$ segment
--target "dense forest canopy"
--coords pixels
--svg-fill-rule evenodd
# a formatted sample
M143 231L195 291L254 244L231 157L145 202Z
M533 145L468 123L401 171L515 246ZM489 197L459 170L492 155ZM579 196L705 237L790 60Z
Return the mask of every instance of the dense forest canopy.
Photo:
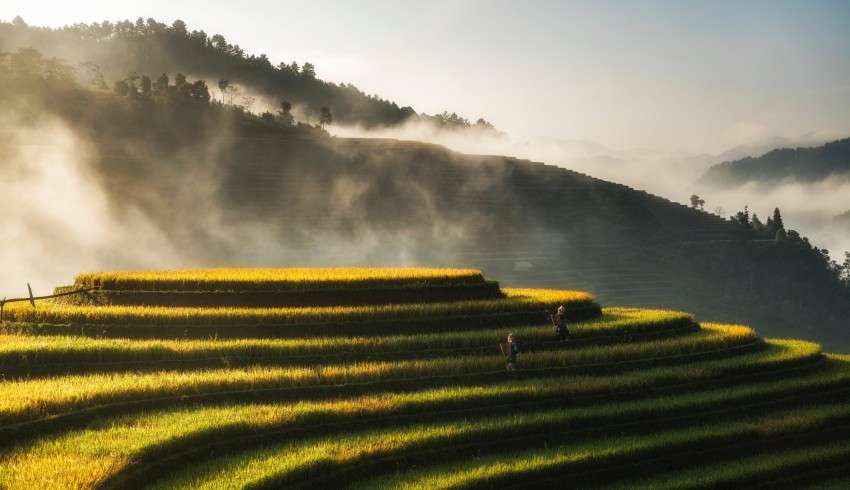
M410 106L401 107L376 95L369 95L350 84L324 81L317 76L316 68L312 63L282 62L275 64L264 54L247 54L238 44L229 42L222 34L209 35L202 30L191 30L181 19L167 25L151 18L87 24L81 23L56 29L29 26L19 17L10 22L0 22L0 51L14 51L22 47L33 47L48 56L62 58L78 64L89 82L95 84L109 83L135 73L157 76L161 73L184 73L194 77L243 85L271 99L284 99L297 106L304 119L311 122L319 122L323 108L330 108L335 122L345 125L358 125L368 128L393 125L420 120L451 129L471 129L499 134L492 125L483 118L473 122L454 113L446 112L434 115L419 114Z

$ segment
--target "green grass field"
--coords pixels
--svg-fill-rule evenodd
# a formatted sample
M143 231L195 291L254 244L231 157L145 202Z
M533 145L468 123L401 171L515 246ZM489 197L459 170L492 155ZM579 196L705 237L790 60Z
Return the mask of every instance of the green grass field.
M825 486L844 488L850 451L850 356L822 353L818 344L792 339L762 339L748 326L698 323L689 313L609 307L572 324L569 339L561 343L545 320L511 324L479 321L483 316L544 309L564 303L571 307L594 305L592 296L579 291L506 290L504 299L348 306L239 308L235 307L89 306L48 303L6 306L12 320L0 342L0 488L543 488L706 488L762 486L798 488ZM142 288L218 287L243 281L247 289L300 280L317 289L337 287L342 280L373 284L437 284L441 281L485 281L477 270L301 270L296 273L221 270L83 275L77 283ZM60 325L120 325L124 336L53 334L23 327L41 322ZM228 325L233 334L227 338L173 338L165 326ZM499 345L511 331L521 346L516 371L507 372ZM356 331L322 330L328 321L358 324ZM255 336L251 325L274 323L273 335ZM428 318L434 328L413 329L410 318Z

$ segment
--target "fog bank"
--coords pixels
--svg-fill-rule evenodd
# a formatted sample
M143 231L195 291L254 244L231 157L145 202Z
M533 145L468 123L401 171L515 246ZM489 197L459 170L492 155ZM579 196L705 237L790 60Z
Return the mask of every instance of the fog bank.
M706 202L704 210L727 217L747 206L764 220L778 207L782 210L786 225L809 237L813 244L831 250L833 258L843 258L843 251L850 251L850 226L844 226L832 218L850 209L850 182L835 178L818 184L785 183L767 188L751 184L731 190L708 189L698 185L697 181L710 166L728 160L760 155L776 148L819 145L837 137L838 133L826 132L810 133L795 137L776 137L753 140L717 155L659 151L650 149L616 149L596 142L579 140L545 139L520 140L507 135L497 136L472 130L448 130L423 121L413 121L400 126L371 130L348 126L330 126L330 133L341 137L380 138L421 141L442 145L459 152L477 154L508 155L561 166L599 178L628 185L688 205L691 194L699 194Z

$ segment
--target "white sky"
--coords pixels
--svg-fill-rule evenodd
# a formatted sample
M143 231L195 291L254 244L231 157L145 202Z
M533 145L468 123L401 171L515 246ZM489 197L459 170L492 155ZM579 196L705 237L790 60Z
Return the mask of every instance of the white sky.
M167 24L180 17L192 28L221 34L251 53L265 53L273 61L313 61L321 78L355 84L363 90L431 114L448 108L472 119L483 116L514 136L524 138L586 139L617 148L643 147L671 151L716 152L771 136L792 137L815 131L850 135L850 1L778 1L722 2L706 1L534 2L465 0L443 1L217 1L213 0L75 1L0 0L0 19L8 21L19 14L31 25L58 26L71 23L153 17Z

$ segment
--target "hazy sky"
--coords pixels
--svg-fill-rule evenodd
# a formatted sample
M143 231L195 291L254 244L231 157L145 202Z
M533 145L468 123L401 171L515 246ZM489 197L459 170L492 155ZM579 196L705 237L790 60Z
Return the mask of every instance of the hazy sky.
M272 61L313 61L321 78L352 83L367 91L432 114L448 108L470 118L483 116L514 136L593 140L617 148L643 147L670 150L721 152L731 146L771 136L795 136L814 131L850 135L850 2L846 1L662 1L582 2L453 0L449 1L218 1L214 0L70 1L1 0L0 18L7 21L19 14L30 24L57 26L69 23L147 17L170 23L178 17L209 34L220 33L249 52L267 54Z

